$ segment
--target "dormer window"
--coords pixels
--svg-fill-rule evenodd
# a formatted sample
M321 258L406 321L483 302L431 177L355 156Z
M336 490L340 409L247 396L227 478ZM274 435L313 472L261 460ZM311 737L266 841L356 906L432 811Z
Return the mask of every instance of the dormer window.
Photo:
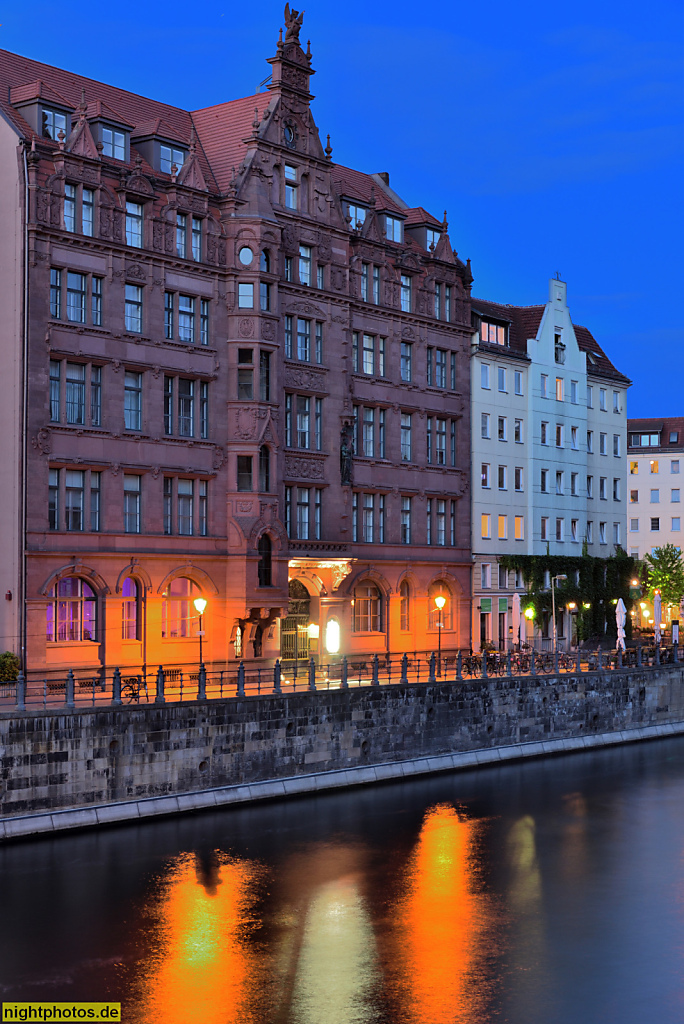
M480 338L481 342L491 344L497 344L503 346L507 345L506 330L505 326L492 323L482 320L480 327Z
M173 165L178 171L182 167L186 157L185 151L163 144L160 147L160 170L164 173L171 174Z
M426 231L426 248L431 252L432 247L436 247L440 237L440 232L429 227Z
M124 161L126 156L126 138L125 133L110 127L103 126L101 132L102 149L103 155L119 160Z
M64 139L68 133L67 126L67 117L63 112L43 106L42 111L42 136L59 142L59 133L64 132Z
M402 232L403 226L403 222L398 218L389 216L385 216L385 232L387 240L402 243L403 236Z
M365 221L367 211L364 207L353 204L347 204L348 213L351 222L350 227L355 230L360 228Z

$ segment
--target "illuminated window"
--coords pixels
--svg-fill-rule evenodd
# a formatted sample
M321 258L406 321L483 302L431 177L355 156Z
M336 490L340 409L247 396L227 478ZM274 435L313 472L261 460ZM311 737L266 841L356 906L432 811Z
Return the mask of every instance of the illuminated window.
M94 592L86 582L77 577L64 577L53 587L51 600L47 607L46 637L49 642L84 641L94 641L96 637L97 604Z
M138 586L137 582L129 577L124 581L122 589L122 639L127 640L138 640Z
M482 539L491 539L491 514L481 514L481 535Z
M377 586L367 581L354 588L354 632L380 632L382 628L382 600L380 592Z
M200 588L190 579L183 577L179 577L171 582L165 593L162 608L162 638L173 639L184 638L193 636L198 615L193 602L195 597L201 596Z

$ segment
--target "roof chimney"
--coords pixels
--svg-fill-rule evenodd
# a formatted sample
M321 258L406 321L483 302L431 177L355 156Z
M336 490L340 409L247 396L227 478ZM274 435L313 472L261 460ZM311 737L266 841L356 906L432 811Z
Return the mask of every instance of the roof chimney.
M389 172L378 172L377 177L379 178L389 187L390 178L389 176Z

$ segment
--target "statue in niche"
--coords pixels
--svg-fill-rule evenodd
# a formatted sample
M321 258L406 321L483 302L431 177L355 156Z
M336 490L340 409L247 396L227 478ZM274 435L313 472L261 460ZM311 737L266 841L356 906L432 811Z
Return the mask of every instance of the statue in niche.
M341 483L344 485L351 485L353 474L353 429L351 423L343 424L340 437L340 463Z
M289 1L285 7L284 14L286 29L285 42L294 42L299 43L299 32L303 22L304 12L295 11L294 9L290 10Z

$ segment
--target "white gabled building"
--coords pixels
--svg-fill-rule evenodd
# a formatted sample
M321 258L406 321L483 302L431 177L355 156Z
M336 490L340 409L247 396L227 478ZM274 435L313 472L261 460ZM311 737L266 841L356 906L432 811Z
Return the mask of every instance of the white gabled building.
M626 391L631 382L614 367L587 328L572 324L564 281L551 279L547 305L519 307L472 299L474 328L471 365L473 609L473 647L478 650L486 640L503 650L511 637L512 596L516 589L524 591L522 577L499 568L500 555L549 553L580 556L585 539L590 554L604 558L626 544ZM558 636L564 639L570 631L569 615L559 615ZM538 624L543 636L553 630L545 619Z

